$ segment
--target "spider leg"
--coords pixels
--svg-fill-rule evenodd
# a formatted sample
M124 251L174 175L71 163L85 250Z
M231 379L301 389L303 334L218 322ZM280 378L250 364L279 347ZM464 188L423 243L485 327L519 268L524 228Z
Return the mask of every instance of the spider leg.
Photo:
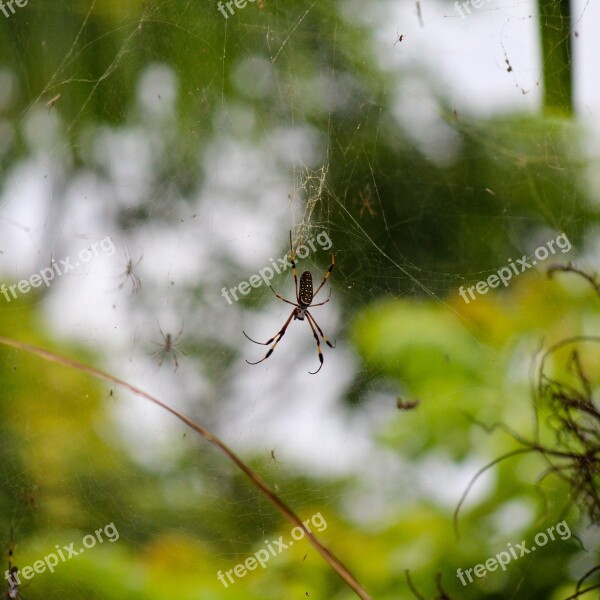
M299 303L299 293L298 286L297 271L296 264L294 258L292 243L292 233L290 229L290 260L292 265L295 284L296 301Z
M250 337L243 331L244 336L254 343L261 345L265 345L266 346L271 344L278 336L282 336L285 332L285 330L289 324L289 323L294 315L295 311L292 311L292 313L279 332L270 339L263 343L255 340Z
M158 320L157 321L157 325L158 323L159 330L162 336L164 341L166 342L166 336L162 330L162 329Z
M182 320L182 324L180 329L176 335L173 340L173 346L175 346L179 341L182 335L184 326L184 322Z
M315 304L311 304L310 307L311 308L316 306L320 306L325 304L330 301L331 295L331 288L330 291L328 299L323 302Z
M118 289L122 289L129 280L131 282L132 290L133 295L141 286L141 279L135 274L134 269L139 265L143 258L142 254L135 264L128 250L127 246L125 246L125 257L126 261L125 270L122 274L123 281L121 283L118 287Z
M297 304L290 301L277 294L272 287L272 286L269 285L269 287L273 292L276 297L281 300L289 304L297 307L298 306Z
M161 367L164 361L167 351L164 349L157 351L160 352L160 361L159 361L157 369Z
M309 374L315 374L319 372L323 365L324 360L320 344L319 338L312 323L311 319L307 319L309 325L313 333L313 335L317 344L318 353L319 357L320 365L318 369L314 372L309 372Z
M323 332L316 321L316 320L307 310L306 312L307 316L310 321L312 321L322 338L326 343L329 347L334 348L336 347L336 342L334 341L333 345L329 342L328 338L323 334Z
M122 275L123 279L122 283L118 287L118 289L123 289L123 288L127 282L131 281L132 293L141 287L141 281L137 275L131 271L132 272L127 272Z
M331 257L332 261L321 283L313 295L313 299L316 296L327 280L331 274L335 265L334 256L332 253Z
M290 315L281 329L276 335L267 342L263 344L252 339L243 332L246 337L251 341L258 344L264 345L268 345L275 340L274 344L272 346L268 351L264 358L256 362L251 362L246 360L247 363L252 365L257 364L267 359L272 353L279 342L282 338L286 331L290 323L296 312L294 309Z
M315 304L311 304L310 306L311 308L314 307L320 306L326 304L330 300L329 298L323 302Z
M179 348L180 342L183 332L184 327L184 323L182 320L182 324L180 329L176 335L172 340L171 345L171 350L174 356L178 353L180 353L185 356L188 354L183 350Z

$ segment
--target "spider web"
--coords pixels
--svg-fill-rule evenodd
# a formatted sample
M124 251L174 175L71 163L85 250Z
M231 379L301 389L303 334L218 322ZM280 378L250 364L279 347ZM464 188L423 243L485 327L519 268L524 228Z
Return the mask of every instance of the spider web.
M0 23L0 159L3 165L0 204L0 264L3 281L10 285L109 236L115 247L42 288L1 306L3 335L33 342L96 365L173 404L223 437L304 520L320 512L328 527L318 534L378 598L397 597L405 568L421 571L419 582L430 581L436 569L454 584L443 539L451 527L449 515L471 476L497 448L474 434L471 452L459 462L442 445L412 460L410 447L387 443L397 416L395 398L415 391L360 354L360 320L368 310L392 299L412 308L425 305L457 320L457 330L491 363L499 356L479 335L458 297L458 287L472 285L566 230L584 266L593 267L599 245L594 233L599 92L595 70L597 6L573 2L576 101L583 133L560 122L538 122L543 70L534 3L487 1L463 20L450 2L295 2L257 1L224 19L215 2L167 1L116 5L106 0L90 0L71 6L46 2L27 5ZM226 588L216 578L290 530L275 509L223 458L163 412L119 390L101 387L78 374L10 350L2 353L2 530L14 529L16 561L21 567L112 522L121 536L30 580L26 597L230 598L351 597L304 539ZM294 248L326 232L333 244L298 260L299 271L310 270L317 286L334 251L336 266L319 300L332 290L331 302L312 312L336 350L324 347L325 363L317 377L307 374L319 365L314 340L307 324L294 320L269 360L252 367L268 350L245 340L242 334L264 341L277 332L291 311L263 284L244 295L238 285L287 254L290 229ZM448 526L432 542L439 552L433 572L417 545L426 535L416 528L389 544L385 537L407 525L397 514L422 504L435 506ZM513 510L499 515L514 540L533 516L515 490ZM295 298L290 268L270 281L277 293ZM491 474L474 489L471 507L486 498L495 483ZM161 330L176 342L178 369L170 352L152 355L164 341ZM513 596L532 578L535 562L520 570ZM574 575L584 573L590 555L579 553L571 562ZM541 335L532 336L516 351L528 360ZM586 549L597 543L597 530L581 528ZM239 300L228 303L221 293L237 286ZM362 559L367 547L386 569ZM141 287L125 272L130 259ZM530 485L534 477L519 473L515 480ZM475 584L464 592L478 598Z

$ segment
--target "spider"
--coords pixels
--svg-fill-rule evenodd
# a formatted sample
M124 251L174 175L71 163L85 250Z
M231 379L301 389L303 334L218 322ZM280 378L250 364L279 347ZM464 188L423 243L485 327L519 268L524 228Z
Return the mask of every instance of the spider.
M368 185L366 191L367 193L365 197L362 191L358 193L362 204L359 210L359 215L362 220L363 214L366 209L371 217L373 217L377 214L373 209L371 205L371 195L370 188Z
M290 232L290 260L293 270L296 295L296 302L292 302L282 297L269 285L269 287L276 297L286 303L294 306L294 309L278 333L266 342L262 343L251 338L243 331L245 336L254 343L267 346L274 342L263 359L253 362L246 360L248 364L255 365L268 359L285 333L292 319L302 321L306 318L311 329L316 342L320 364L319 368L314 372L308 372L314 374L318 373L323 365L324 360L317 331L328 346L334 348L325 335L308 309L313 307L320 306L329 302L330 298L318 304L312 304L313 300L319 292L329 277L334 267L334 255L331 256L332 261L317 290L313 293L313 282L311 272L305 271L301 274L299 286L298 283L297 272L292 245L292 237Z
M7 576L8 586L6 590L4 591L2 596L3 600L16 600L19 596L19 592L18 588L20 583L18 576L19 567L13 566L13 532L11 526L10 534L8 567Z
M60 93L59 93L46 103L46 107L47 105L49 107L48 112L55 106L56 102L60 99L61 95Z
M270 450L270 458L267 466L268 466L272 463L273 463L275 468L278 468L279 461L277 457L275 452L275 448L274 448Z
M177 371L178 367L177 353L179 352L184 355L187 354L181 350L177 349L179 341L182 335L183 325L175 338L169 333L165 334L162 330L157 320L159 329L163 339L163 342L152 342L161 347L150 355L152 356L159 354L160 356L160 360L158 366L160 368L167 354L172 354L175 367L174 371Z
M27 505L29 509L33 511L37 509L37 504L36 504L38 492L37 484L30 487L24 487L21 491L19 495L21 500Z
M140 263L143 258L143 254L134 264L133 260L129 254L127 248L125 248L125 255L127 260L124 272L120 275L123 280L119 286L118 285L119 289L122 289L129 279L132 284L132 294L135 294L141 286L141 282L139 276L133 271Z

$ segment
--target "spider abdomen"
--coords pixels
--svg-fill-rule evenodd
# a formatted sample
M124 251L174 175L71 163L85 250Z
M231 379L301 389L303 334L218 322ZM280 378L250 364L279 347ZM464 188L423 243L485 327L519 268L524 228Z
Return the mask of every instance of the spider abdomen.
M299 294L298 294L300 303L308 307L312 302L313 298L313 282L311 273L308 271L304 271L301 275L299 285Z

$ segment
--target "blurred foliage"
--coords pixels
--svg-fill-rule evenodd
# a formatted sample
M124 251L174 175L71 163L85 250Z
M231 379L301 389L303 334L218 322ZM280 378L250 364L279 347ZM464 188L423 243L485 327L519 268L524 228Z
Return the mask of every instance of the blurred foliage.
M370 308L353 323L352 335L366 362L396 382L404 397L419 397L420 403L414 410L399 412L382 434L381 442L425 469L430 452L462 462L476 447L478 455L490 462L523 446L504 430L486 431L494 424L505 423L521 437L531 439L536 428L534 394L538 372L529 372L542 342L545 349L566 338L583 334L587 322L597 322L598 299L592 290L549 280L542 275L531 273L512 281L509 289L481 297L467 305L457 295L444 310L431 302L414 306L405 301L391 300ZM459 514L460 540L455 542L446 511L438 523L442 530L420 558L410 551L402 563L423 586L432 572L455 573L483 562L506 548L506 544L527 540L529 547L536 533L565 519L574 535L578 524L585 523L577 505L572 505L574 490L558 473L539 479L548 469L548 461L540 453L510 457L491 469L491 481L483 499L470 510L464 507ZM446 580L446 588L458 598L565 598L564 582L569 580L568 559L580 551L573 539L549 544L538 553L509 565L506 572L487 573L486 578L465 589ZM499 524L519 503L537 517L519 534L503 535ZM600 378L600 348L584 343L580 351L591 386L596 387ZM423 517L410 512L403 514L403 531L417 526L421 532L412 534L423 544L422 528L432 532L432 524L424 528ZM548 407L538 406L541 439L550 439L552 424ZM567 377L566 352L550 361L548 376Z
M57 589L73 589L87 598L148 598L177 591L177 597L280 598L299 591L318 597L352 597L304 540L275 558L265 571L258 570L225 591L215 579L218 570L232 568L263 546L264 539L289 538L289 526L219 457L197 440L179 437L179 457L167 473L133 463L105 415L116 399L74 372L4 348L0 350L1 380L3 483L0 493L4 532L15 523L17 563L30 564L53 550L54 543L67 544L113 521L120 534L119 543L99 545L87 555L59 565L54 576L35 575L27 591L27 598L53 597ZM534 424L528 365L543 336L544 347L583 330L583 324L597 316L597 297L590 291L531 273L513 281L508 289L466 305L459 297L445 313L433 302L386 301L365 311L351 326L355 343L368 364L377 366L408 397L419 397L420 405L409 411L397 411L382 432L380 442L419 469L427 470L430 454L462 462L475 447L484 464L520 446L502 430L491 433L475 423L505 422L525 438ZM569 588L568 559L581 552L575 539L554 541L535 554L510 563L505 572L495 572L463 589L453 575L460 566L464 571L523 539L530 545L536 533L564 519L575 536L580 520L575 506L568 512L570 489L555 476L538 483L537 478L547 465L540 456L516 456L498 464L491 472L490 486L478 503L465 506L459 516L461 538L455 539L450 508L437 503L436 494L401 508L374 529L354 527L341 516L341 506L322 499L341 498L349 483L313 480L302 474L295 480L263 456L252 464L293 503L300 496L304 516L322 511L329 527L320 535L331 542L375 598L398 598L398 590L407 590L403 571L409 568L418 589L433 589L432 573L446 573L444 587L452 597L480 599L521 598L559 599ZM3 312L3 328L16 338L50 347L54 346L36 324L35 311L15 304ZM516 506L526 507L535 517L522 531L504 534L499 526ZM598 348L581 352L591 383L598 382ZM558 359L552 369L559 373L563 363ZM17 312L19 326L9 325ZM548 427L542 413L541 427Z
M17 81L16 100L1 113L16 133L1 161L3 174L20 159L35 153L24 127L28 117L60 93L55 108L63 127L55 146L69 153L64 181L89 168L110 179L89 156L88 137L146 127L163 142L165 161L156 161L147 201L134 209L120 205L117 220L124 232L166 217L174 196L188 198L203 178L197 163L213 134L228 132L236 109L249 110L260 124L247 137L255 145L282 124L311 125L325 144L327 175L324 195L307 200L313 226L330 228L336 251L336 274L353 285L350 293L339 289L350 337L365 364L348 397L356 411L363 409L370 386L383 377L397 387L401 396L421 400L415 409L392 413L377 442L426 475L431 456L463 465L473 455L482 465L521 446L509 435L478 426L502 421L526 437L534 421L529 368L537 348L586 332L599 310L592 292L525 272L508 287L465 305L455 290L499 268L498 257L522 256L533 240L551 231L565 231L575 247L597 222L597 210L580 181L588 167L576 143L580 132L572 123L529 114L513 114L484 121L462 114L436 91L439 118L435 125L451 139L451 161L433 160L410 136L394 112L395 93L410 83L408 76L391 85L389 73L377 70L368 28L340 16L334 3L286 2L249 5L237 19L222 19L215 2L72 2L67 8L51 0L37 0L16 18L0 19L0 56L13 58L10 67ZM216 578L216 571L229 569L290 528L229 465L188 432L165 465L150 467L152 457L135 460L109 415L120 401L79 374L0 347L0 482L0 530L7 545L10 526L15 525L16 564L31 564L60 544L66 545L113 521L121 538L57 568L53 577L37 574L27 588L26 598L257 598L349 598L353 596L304 541L225 590ZM441 490L420 490L419 498L372 528L351 522L340 499L356 482L317 478L289 469L264 473L291 504L301 503L304 518L321 509L329 526L322 535L377 600L409 597L404 571L409 568L417 588L435 593L434 574L441 571L451 598L559 600L572 592L569 560L581 552L574 540L556 542L463 589L453 574L469 567L565 518L574 532L586 523L575 507L564 517L571 489L555 477L536 482L546 464L540 456L516 456L491 469L489 487L478 502L467 503L459 516L461 540L454 539L452 508L440 501ZM142 69L155 62L166 63L180 76L176 119L165 123L152 122L135 101ZM15 338L81 357L84 350L59 344L46 329L37 306L16 301L0 313L0 330ZM210 377L226 381L234 352L221 341L196 347ZM246 91L235 76L249 60L268 65L260 94ZM534 514L518 534L504 535L502 527L516 505ZM587 350L587 373L595 383L599 378L597 350ZM203 281L193 291L198 310L205 309ZM61 189L55 189L56 212L60 214ZM258 471L268 459L251 457Z

